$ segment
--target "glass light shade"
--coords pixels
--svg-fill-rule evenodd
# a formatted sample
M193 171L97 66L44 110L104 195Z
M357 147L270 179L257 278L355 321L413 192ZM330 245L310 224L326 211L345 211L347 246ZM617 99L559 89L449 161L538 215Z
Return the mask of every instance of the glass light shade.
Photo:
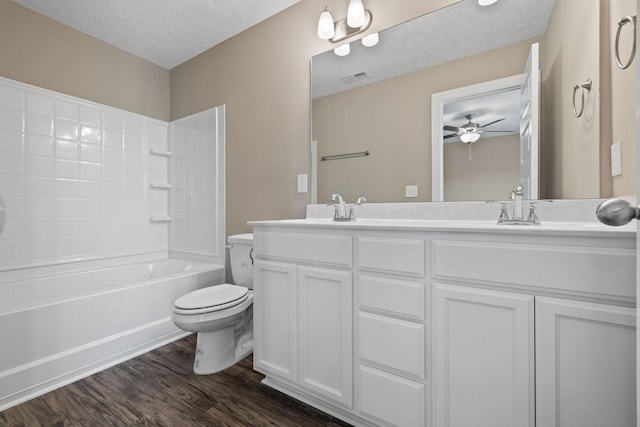
M333 18L331 13L327 7L321 14L319 18L317 31L317 35L320 39L327 40L331 39L335 35L335 31Z
M499 0L478 0L479 5L482 6L488 6L493 4L497 2Z
M350 51L350 44L348 43L345 44L340 46L334 49L334 53L338 56L345 56L349 55Z
M362 44L367 47L371 47L376 45L379 41L379 36L377 32L366 36L362 39Z
M465 143L473 143L477 141L480 137L480 133L470 132L468 133L463 133L460 137L461 141Z
M352 28L359 28L363 26L365 22L365 10L363 5L362 0L350 0L348 5L347 18L347 25Z

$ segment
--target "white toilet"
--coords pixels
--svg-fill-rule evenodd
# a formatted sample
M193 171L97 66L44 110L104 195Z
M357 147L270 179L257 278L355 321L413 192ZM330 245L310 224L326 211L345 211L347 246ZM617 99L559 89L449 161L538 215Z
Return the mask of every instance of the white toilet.
M194 365L194 373L201 375L212 374L228 368L252 352L253 348L253 261L252 257L253 245L253 233L229 236L230 261L233 280L236 285L222 284L195 290L177 299L174 304L172 319L176 326L184 330L198 333Z

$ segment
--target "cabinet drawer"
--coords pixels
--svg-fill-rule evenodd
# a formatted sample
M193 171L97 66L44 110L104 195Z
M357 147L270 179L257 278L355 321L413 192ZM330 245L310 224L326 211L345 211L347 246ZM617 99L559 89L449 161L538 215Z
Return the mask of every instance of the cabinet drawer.
M363 275L358 279L359 303L360 307L367 308L387 313L406 316L420 320L424 320L425 314L425 302L424 283L385 278L368 276Z
M422 379L424 378L425 366L424 358L425 350L425 332L423 324L416 323L360 312L358 337L359 347L359 355L361 359L408 373Z
M423 240L419 239L406 239L390 238L368 237L360 237L358 240L358 264L360 269L383 272L398 273L419 277L424 277L425 267L425 244Z
M254 233L254 251L257 256L281 259L291 261L300 261L314 263L320 263L340 267L352 267L352 238L348 235L314 234L308 233L268 232L258 231Z
M425 385L364 366L360 365L359 370L360 408L361 412L396 426L425 426Z
M635 297L635 251L631 249L620 249L574 246L545 245L520 243L516 244L508 243L457 241L433 241L433 277L437 279L459 279L486 282L502 283L583 293L595 298L606 296L631 299Z

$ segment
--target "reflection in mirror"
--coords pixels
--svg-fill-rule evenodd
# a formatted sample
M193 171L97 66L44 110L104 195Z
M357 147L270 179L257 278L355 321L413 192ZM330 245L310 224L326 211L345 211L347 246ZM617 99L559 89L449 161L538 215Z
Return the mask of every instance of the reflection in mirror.
M489 7L479 7L477 0L464 0L456 4L381 32L378 46L367 49L358 42L352 42L351 55L339 59L330 51L312 58L312 140L317 141L317 157L369 150L368 157L316 162L318 203L325 203L332 192L340 192L348 201L364 193L371 202L432 201L431 132L431 96L436 93L520 74L532 43L540 42L542 86L539 183L540 198L583 198L620 196L634 194L635 170L635 99L635 61L628 70L617 69L612 54L612 43L620 16L635 15L635 2L631 0L502 0ZM575 119L571 110L572 88L589 78L593 79L593 89L587 96L584 116ZM622 145L622 176L611 177L610 145L618 140ZM626 30L621 35L622 57L630 47L632 33ZM405 198L405 186L418 185L418 197ZM471 155L474 160L482 154L473 146ZM484 199L487 195L479 194L469 199ZM464 157L468 158L468 147L462 147Z
M440 201L497 200L504 199L520 182L520 107L525 75L518 75L432 95L432 120L433 140L440 142L432 144L432 199Z

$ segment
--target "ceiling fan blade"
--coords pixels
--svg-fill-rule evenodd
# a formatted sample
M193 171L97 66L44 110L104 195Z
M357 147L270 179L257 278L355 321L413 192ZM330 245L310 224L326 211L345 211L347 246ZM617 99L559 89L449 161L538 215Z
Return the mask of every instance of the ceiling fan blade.
M446 124L443 128L443 130L448 131L455 132L459 132L461 128L447 125Z
M459 135L456 134L449 134L451 135L446 135L442 138L445 139L456 137Z
M483 133L516 133L519 131L505 130L483 130Z
M492 122L485 124L479 127L483 128L491 125L504 120L507 118L502 118L497 120L496 120Z

